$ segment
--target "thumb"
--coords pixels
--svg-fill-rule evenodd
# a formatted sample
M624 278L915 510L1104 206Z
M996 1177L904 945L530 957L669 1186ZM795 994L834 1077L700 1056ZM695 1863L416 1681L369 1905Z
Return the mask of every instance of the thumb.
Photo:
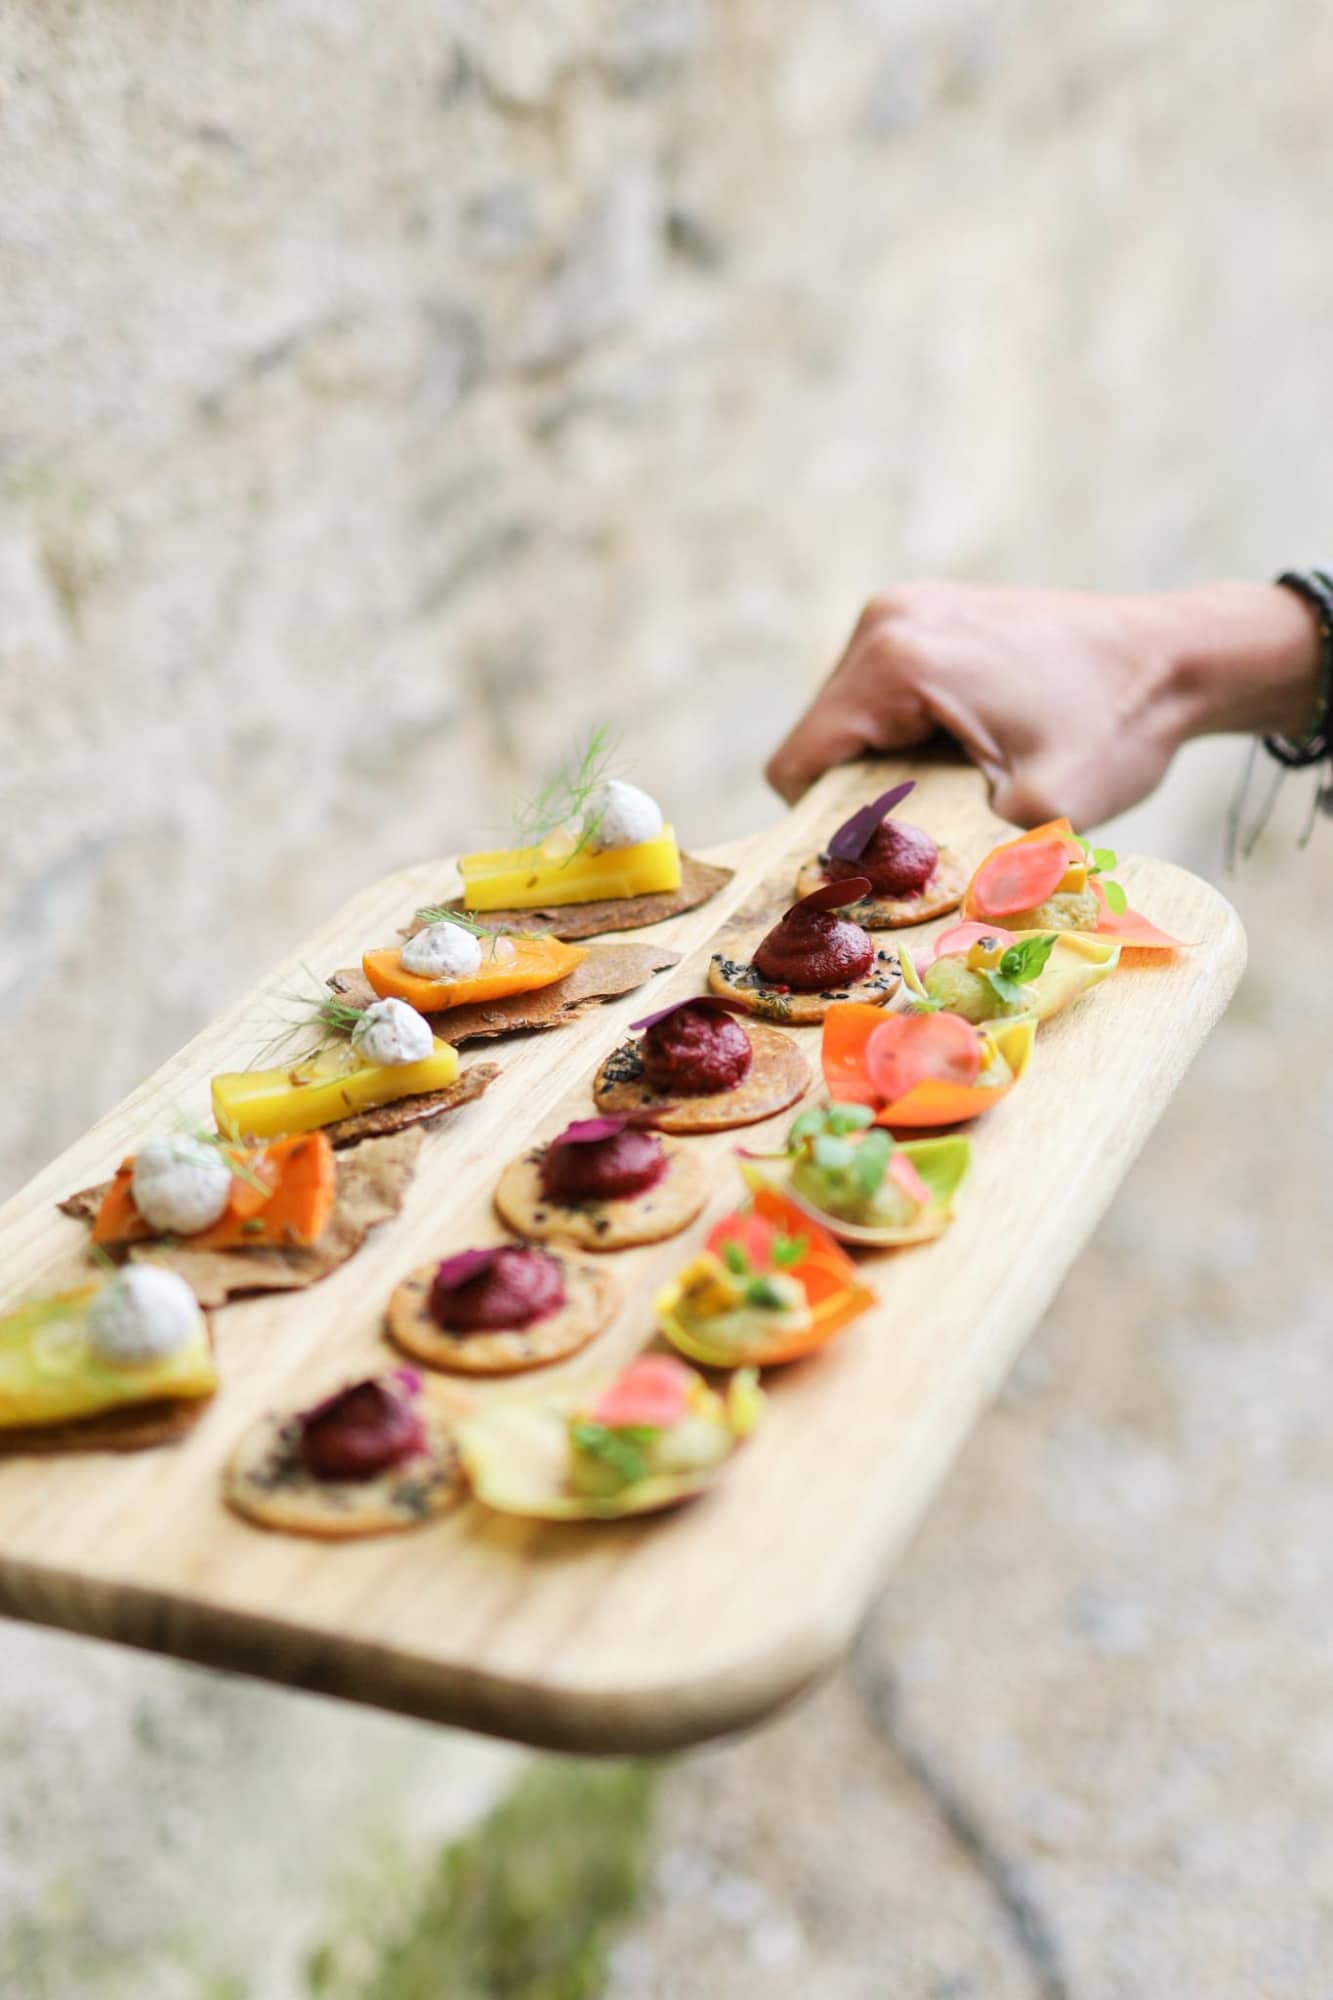
M935 718L911 695L894 699L889 688L876 689L872 678L851 659L829 680L770 758L764 772L769 783L791 804L826 770L866 752L884 752L909 749L929 739L935 731Z

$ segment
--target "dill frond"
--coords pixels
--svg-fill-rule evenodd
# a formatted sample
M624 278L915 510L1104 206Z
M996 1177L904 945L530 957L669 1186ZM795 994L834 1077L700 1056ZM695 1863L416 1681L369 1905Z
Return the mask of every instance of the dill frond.
M298 1010L256 1054L252 1067L261 1068L278 1059L293 1065L309 1060L351 1035L360 1021L364 1010L327 991L308 967L302 967L311 984L307 991L280 991L273 996L278 1003ZM294 1050L291 1045L299 1040L303 1044Z
M506 938L530 941L539 940L543 934L539 932L505 928L497 929L480 923L467 914L447 906L426 906L414 912L414 923L430 926L440 922L453 923L478 939L489 943L490 955L494 958L499 941Z
M586 817L587 802L609 775L619 743L604 724L593 729L582 749L570 757L515 816L515 845L525 851L538 848L551 834L571 820L579 820L581 831L574 853L580 852L596 834L599 816Z

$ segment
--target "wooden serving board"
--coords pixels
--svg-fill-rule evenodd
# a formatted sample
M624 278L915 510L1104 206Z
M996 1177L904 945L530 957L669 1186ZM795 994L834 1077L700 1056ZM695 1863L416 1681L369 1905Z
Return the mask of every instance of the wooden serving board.
M591 1109L590 1077L633 1017L699 986L711 947L743 918L783 907L797 866L849 811L903 774L920 779L910 814L973 861L1003 833L972 770L896 762L836 770L775 828L718 854L737 874L715 902L659 928L686 960L650 986L555 1032L483 1047L504 1069L489 1093L428 1135L404 1210L335 1275L303 1293L241 1301L214 1315L223 1391L183 1445L136 1455L21 1459L0 1463L0 1612L550 1747L632 1753L684 1745L750 1724L790 1699L837 1659L976 1417L1040 1316L1234 988L1245 961L1243 931L1226 901L1197 878L1160 862L1130 859L1120 872L1134 902L1195 949L1124 972L1043 1031L1023 1085L972 1129L975 1164L954 1225L937 1244L868 1261L879 1307L814 1359L772 1374L766 1422L713 1494L675 1514L637 1523L544 1527L497 1516L471 1503L421 1531L332 1546L261 1532L230 1516L219 1500L219 1471L235 1437L268 1405L290 1406L387 1360L379 1324L390 1288L415 1263L498 1233L489 1193L510 1154ZM59 1286L80 1263L87 1232L55 1209L59 1197L108 1175L125 1153L182 1109L206 1116L210 1075L254 1059L258 1022L306 966L322 973L351 963L455 881L450 862L409 868L355 897L257 989L153 1076L0 1211L0 1304ZM592 1351L520 1388L616 1365L651 1339L651 1294L741 1194L729 1134L694 1141L715 1183L709 1213L676 1241L615 1258L630 1303ZM755 1145L786 1128L786 1115L745 1135ZM819 1030L801 1032L817 1079Z

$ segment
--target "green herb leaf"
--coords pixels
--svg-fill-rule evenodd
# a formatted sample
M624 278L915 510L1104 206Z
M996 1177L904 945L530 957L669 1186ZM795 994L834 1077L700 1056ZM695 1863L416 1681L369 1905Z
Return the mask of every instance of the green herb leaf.
M1025 985L1007 977L1001 971L987 970L982 975L996 995L1003 1003L1010 1005L1022 1005L1028 997Z
M749 1260L741 1244L734 1239L724 1239L722 1246L722 1254L724 1263L732 1274L738 1276L746 1275L750 1269Z
M1026 983L1038 977L1045 968L1057 941L1056 933L1027 937L1004 951L999 963L998 972L1004 979Z
M1094 848L1092 852L1093 872L1108 872L1117 866L1117 857L1115 851L1105 848Z
M788 1147L793 1150L807 1138L811 1138L825 1130L825 1115L821 1109L811 1109L802 1113L793 1121L788 1134Z
M1115 914L1120 915L1125 913L1128 907L1127 897L1123 888L1118 882L1108 879L1101 884L1108 908Z
M865 1128L873 1122L873 1113L870 1107L859 1104L834 1102L827 1107L826 1122L828 1131L839 1135Z
M768 1310L781 1310L786 1302L771 1277L759 1276L752 1279L746 1287L745 1296L746 1303Z
M867 1134L855 1148L852 1166L852 1177L859 1191L868 1199L873 1197L883 1182L894 1148L894 1143L889 1133L881 1127Z
M577 1450L602 1463L619 1475L622 1484L628 1485L647 1476L649 1464L645 1449L657 1436L657 1430L646 1426L630 1426L614 1428L581 1419L570 1426L571 1442Z
M820 1169L835 1171L851 1167L857 1149L848 1139L829 1133L821 1133L814 1138L811 1148L811 1158Z
M805 1256L808 1248L808 1239L803 1236L790 1237L783 1234L779 1234L774 1237L771 1249L772 1258L775 1266L781 1269L792 1267L800 1263Z

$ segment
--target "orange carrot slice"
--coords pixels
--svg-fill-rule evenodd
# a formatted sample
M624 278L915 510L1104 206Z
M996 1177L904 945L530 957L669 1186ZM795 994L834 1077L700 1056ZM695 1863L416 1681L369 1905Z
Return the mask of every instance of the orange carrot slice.
M918 1085L931 1079L965 1086L974 1083L982 1065L982 1045L976 1028L955 1014L945 1011L935 1013L884 1016L865 1042L864 1063L872 1086L884 1103L896 1103Z
M235 1149L234 1157L246 1166L246 1176L234 1176L227 1208L217 1222L185 1239L191 1248L304 1247L314 1242L326 1226L336 1198L334 1153L326 1134L314 1131L275 1141L262 1149ZM103 1245L149 1240L157 1234L138 1212L132 1193L133 1158L123 1161L102 1202L93 1226L93 1241Z
M491 960L484 953L480 972L455 980L435 980L405 971L398 948L365 952L362 963L366 979L380 998L399 998L423 1013L437 1013L462 1004L491 1001L513 994L537 990L562 980L589 955L586 947L567 944L551 937L508 939L513 954Z
M826 1229L775 1187L760 1187L755 1190L750 1208L723 1218L708 1235L707 1247L717 1255L727 1241L736 1241L759 1270L770 1268L772 1243L776 1235L805 1239L806 1251L797 1263L785 1268L802 1286L811 1310L811 1325L798 1334L789 1335L761 1353L746 1352L745 1361L762 1366L779 1365L813 1352L875 1301L875 1293L861 1281L855 1263Z
M867 1060L868 1045L875 1034L890 1021L927 1020L938 1022L947 1016L886 1016L881 1009L866 1003L840 1002L829 1007L822 1034L821 1060L826 1083L834 1101L867 1104L875 1109L875 1122L896 1130L944 1127L968 1121L1000 1101L1022 1076L1029 1060L1036 1024L1031 1016L996 1023L981 1032L962 1022L977 1039L979 1049L988 1035L1008 1060L1012 1073L1011 1081L995 1087L960 1081L941 1075L925 1075L898 1098L886 1102L870 1076Z

